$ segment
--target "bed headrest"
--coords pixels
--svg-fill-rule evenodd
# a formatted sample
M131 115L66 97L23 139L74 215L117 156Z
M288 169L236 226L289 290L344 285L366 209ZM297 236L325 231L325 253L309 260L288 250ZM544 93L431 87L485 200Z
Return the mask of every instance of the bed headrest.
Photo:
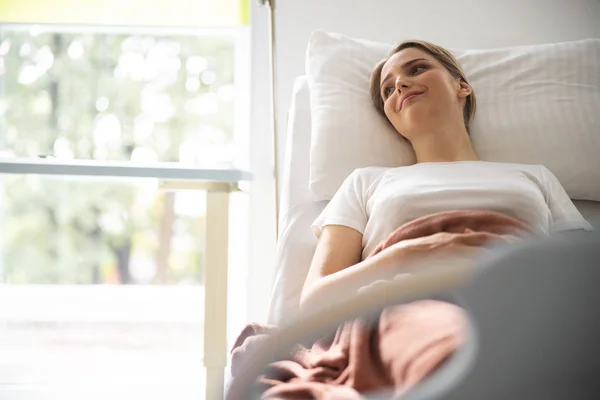
M600 201L600 79L600 38L569 42L482 50L464 50L450 49L462 65L477 95L477 111L470 127L471 138L476 152L482 160L544 165L554 173L572 198ZM369 97L369 76L374 64L387 55L393 45L367 41L317 30L311 37L308 48L306 66L310 92L312 124L310 179L310 189L314 200L330 200L344 180L354 169L369 166L399 166L413 164L414 156L410 147L374 108Z

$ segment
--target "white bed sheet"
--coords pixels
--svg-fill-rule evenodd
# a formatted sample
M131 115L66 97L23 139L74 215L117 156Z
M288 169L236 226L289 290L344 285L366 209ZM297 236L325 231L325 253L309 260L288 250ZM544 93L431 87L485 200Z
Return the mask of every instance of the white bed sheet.
M309 188L310 161L311 129L310 93L306 76L300 76L294 82L292 98L288 115L286 138L286 150L284 159L280 208L280 228L287 211L298 205L308 203L313 201L310 195Z
M295 80L293 95L288 120L286 150L282 188L279 228L279 237L276 260L276 270L269 309L268 322L272 324L284 324L297 316L299 298L317 242L311 230L310 225L326 205L327 201L316 202L311 199L309 188L309 172L311 137L310 93L307 81L303 75ZM600 202L584 201L574 201L575 204L583 215L596 229L600 229Z
M328 202L316 202L312 200L309 191L309 173L311 134L310 95L307 80L303 75L296 79L288 118L285 159L283 166L283 178L280 207L279 232L276 260L276 270L269 309L268 322L276 324L285 323L295 317L300 294L317 241L311 231L310 226Z

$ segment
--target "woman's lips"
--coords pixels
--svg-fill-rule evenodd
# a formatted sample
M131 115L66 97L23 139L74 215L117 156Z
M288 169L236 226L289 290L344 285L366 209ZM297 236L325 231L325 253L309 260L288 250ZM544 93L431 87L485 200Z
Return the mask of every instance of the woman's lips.
M419 95L423 94L423 92L413 92L415 93L410 93L403 98L402 97L398 111L400 111L403 107L405 102L410 99Z

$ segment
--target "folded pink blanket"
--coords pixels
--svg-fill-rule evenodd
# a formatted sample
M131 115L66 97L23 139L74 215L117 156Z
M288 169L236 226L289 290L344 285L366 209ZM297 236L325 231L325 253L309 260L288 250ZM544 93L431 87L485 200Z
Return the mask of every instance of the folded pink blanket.
M358 318L339 326L334 335L319 340L310 347L298 346L290 350L286 358L270 364L256 382L265 399L299 399L338 400L361 399L360 392L394 388L395 395L399 397L433 371L445 360L452 355L465 339L466 318L462 308L449 303L435 300L423 300L384 309L375 323ZM416 239L440 232L459 233L470 232L487 232L499 235L509 234L516 235L530 231L527 226L511 217L494 212L474 210L460 210L440 213L417 219L402 226L377 247L371 256L388 247L403 240ZM241 373L244 357L266 341L278 327L250 324L242 332L235 343L232 352L232 374L234 378Z

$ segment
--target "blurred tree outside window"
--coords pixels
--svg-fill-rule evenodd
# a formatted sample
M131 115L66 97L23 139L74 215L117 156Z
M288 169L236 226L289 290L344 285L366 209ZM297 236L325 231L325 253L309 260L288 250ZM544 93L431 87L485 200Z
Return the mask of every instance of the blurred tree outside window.
M54 31L44 26L0 25L0 157L47 157L142 162L175 162L206 167L227 167L235 164L239 149L235 141L236 62L236 46L240 45L236 28L169 33L159 30L131 31L58 29ZM153 180L120 181L92 178L78 179L4 175L0 177L0 283L68 284L201 283L204 234L204 194L200 192L160 192Z

